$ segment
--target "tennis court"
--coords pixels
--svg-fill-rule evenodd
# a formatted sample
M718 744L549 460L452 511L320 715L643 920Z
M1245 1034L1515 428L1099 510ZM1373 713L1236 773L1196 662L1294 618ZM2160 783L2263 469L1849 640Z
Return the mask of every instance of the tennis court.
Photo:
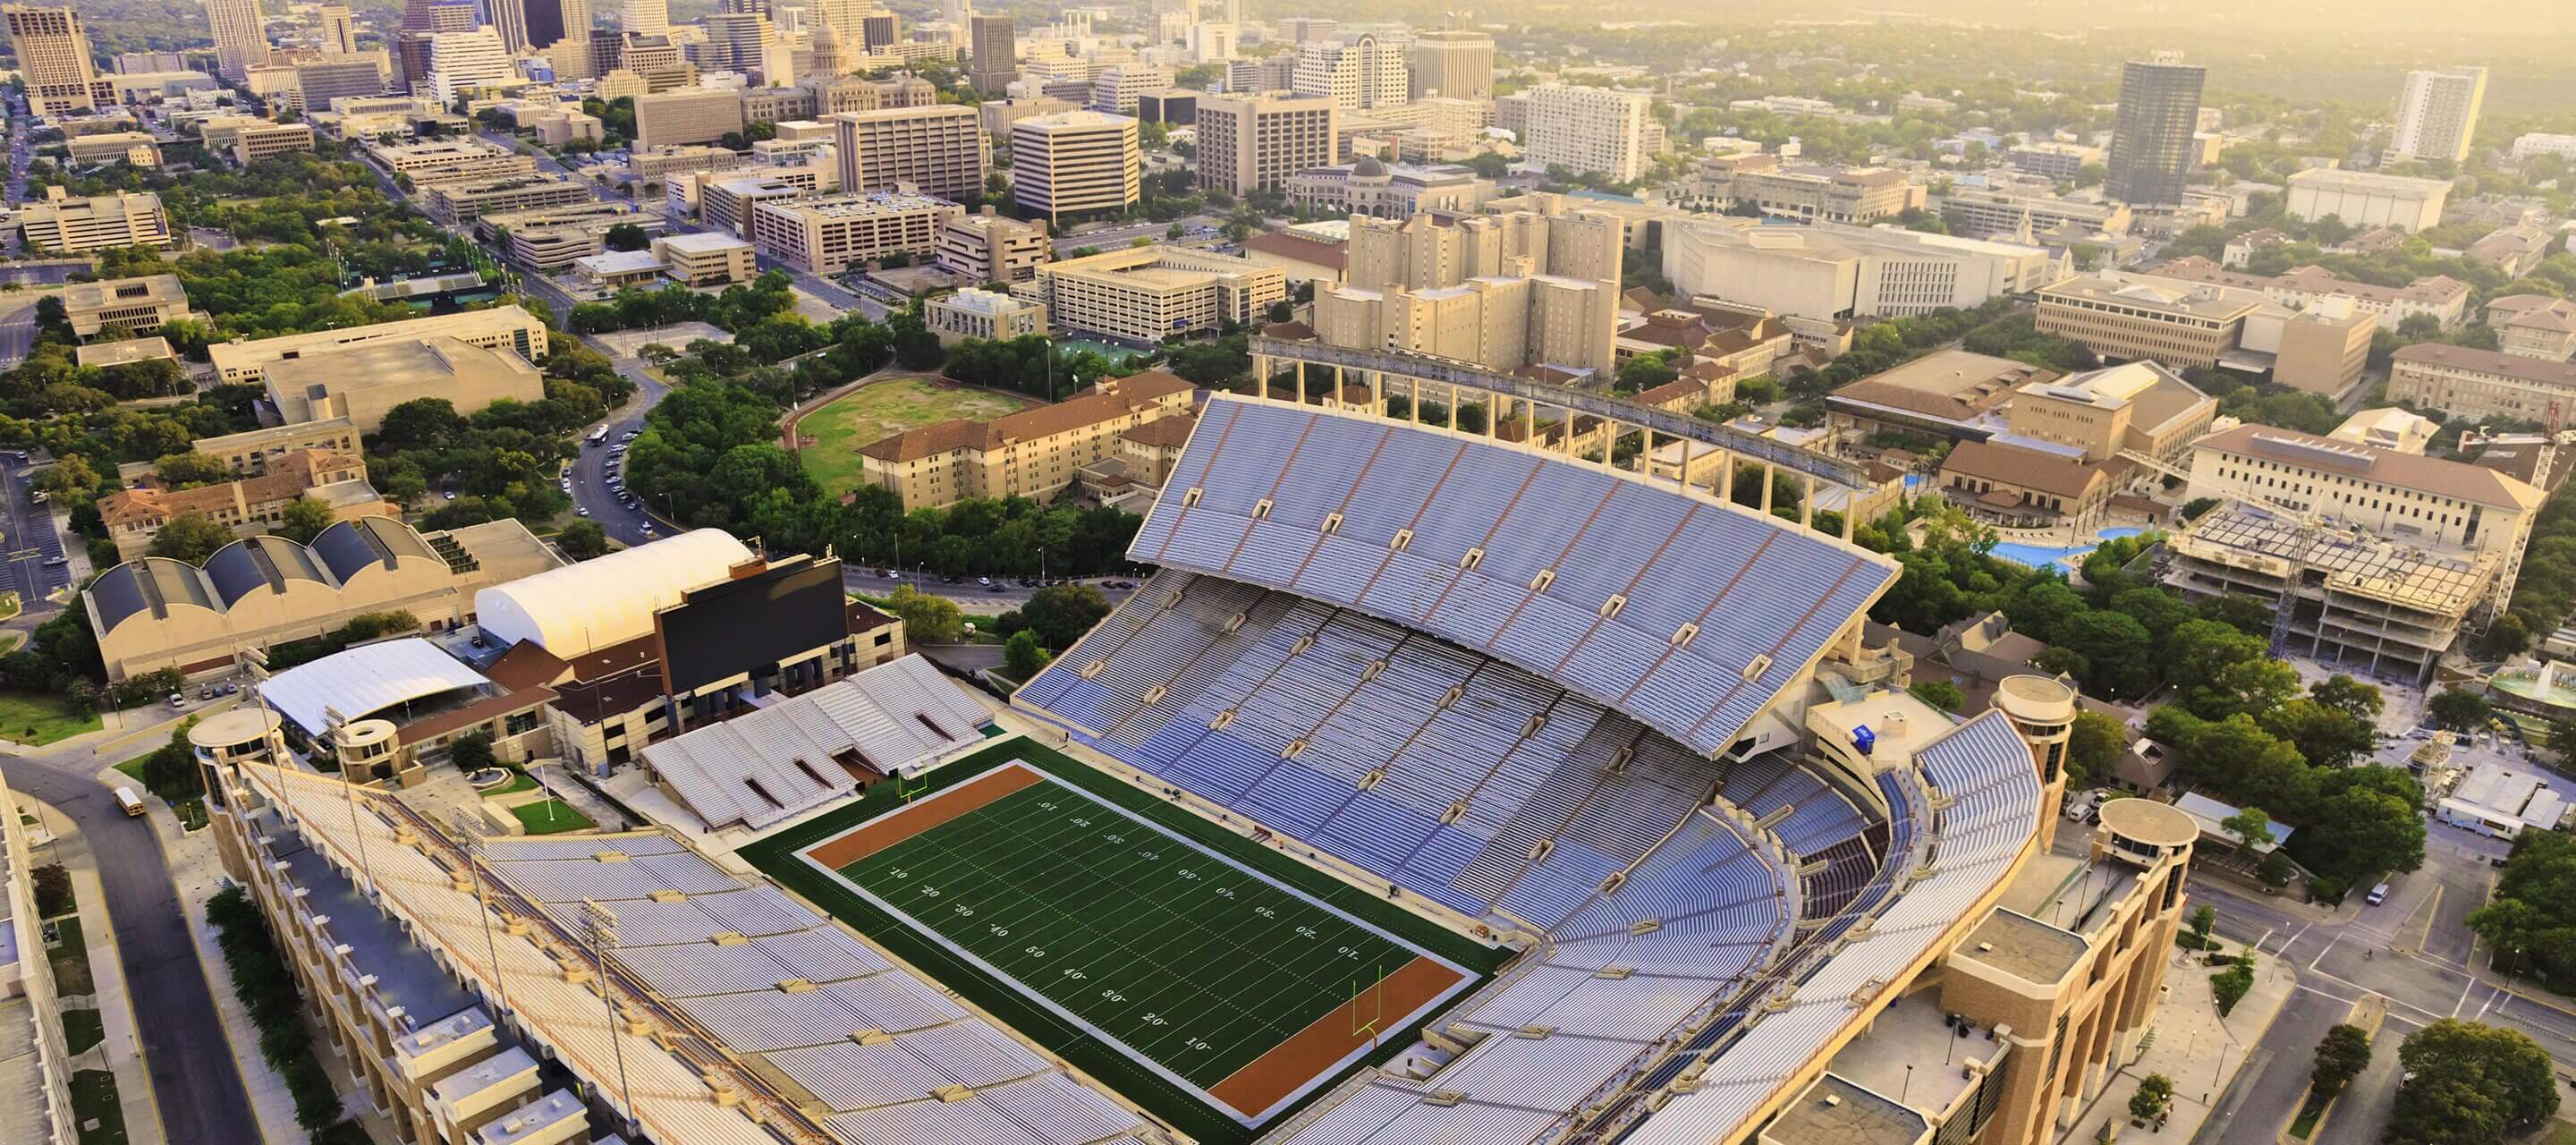
M1471 985L1478 975L1077 786L1016 760L798 849L802 861L832 874L875 906L1142 1065L1250 1126L1286 1107Z

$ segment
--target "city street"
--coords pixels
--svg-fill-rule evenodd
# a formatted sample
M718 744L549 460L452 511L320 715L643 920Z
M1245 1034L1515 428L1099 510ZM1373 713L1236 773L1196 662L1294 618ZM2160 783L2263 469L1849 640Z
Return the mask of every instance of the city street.
M0 527L7 535L0 538L5 554L0 556L0 586L19 592L22 608L31 613L50 608L44 597L53 590L69 583L70 572L61 537L48 506L29 503L28 465L15 461L13 453L0 462L0 500L6 500L5 509L0 509Z
M181 905L154 817L129 817L95 776L98 771L155 745L149 740L101 752L97 747L55 748L24 757L5 757L9 786L61 811L78 825L95 858L166 1139L171 1142L255 1143L263 1140L234 1057L223 1049L227 1039Z
M627 509L606 483L614 467L610 449L624 441L626 432L642 429L645 414L669 391L667 386L650 376L640 359L610 355L618 371L637 385L637 395L608 418L608 439L597 446L588 444L586 435L580 454L573 460L570 472L572 498L577 508L589 509L589 519L598 522L611 541L634 546L655 539L644 531L653 519L639 508ZM654 525L660 536L674 531L665 522ZM593 347L607 353L606 348L592 342Z

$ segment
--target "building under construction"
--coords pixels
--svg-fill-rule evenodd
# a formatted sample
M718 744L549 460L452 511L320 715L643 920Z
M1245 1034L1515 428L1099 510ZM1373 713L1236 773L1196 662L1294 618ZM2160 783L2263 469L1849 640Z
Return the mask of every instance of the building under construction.
M2275 654L2305 657L2354 672L2423 684L2464 626L2483 626L2487 601L2504 562L2498 554L2434 550L2373 537L2362 530L2303 521L2283 511L2245 502L2230 502L2204 514L2168 541L2162 580L2170 587L2196 597L2240 593L2276 601L2272 643Z

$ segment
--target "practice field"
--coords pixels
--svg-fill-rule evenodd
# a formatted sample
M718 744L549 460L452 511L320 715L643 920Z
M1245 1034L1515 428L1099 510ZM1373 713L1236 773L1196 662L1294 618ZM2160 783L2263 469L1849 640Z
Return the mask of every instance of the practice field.
M986 421L1030 407L1036 403L980 390L942 386L926 375L875 381L801 417L793 429L801 440L798 455L806 471L829 493L855 488L863 476L858 448L909 429L956 419Z
M1468 985L1476 975L1022 763L1013 762L805 848L803 859L844 879L869 900L1249 1126L1307 1092Z

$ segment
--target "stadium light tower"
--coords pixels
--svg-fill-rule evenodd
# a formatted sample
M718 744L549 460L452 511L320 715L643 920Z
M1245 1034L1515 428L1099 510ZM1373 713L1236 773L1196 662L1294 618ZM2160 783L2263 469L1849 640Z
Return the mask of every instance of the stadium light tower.
M619 1113L622 1131L632 1134L634 1124L632 1096L623 1055L623 1013L610 993L609 966L604 951L617 945L617 917L611 907L586 897L581 900L580 926L590 945L597 976L599 993L609 1020L608 1030L614 1052L622 1103Z
M506 1018L511 1012L502 968L497 956L497 940L492 924L492 908L481 869L483 852L488 840L487 829L470 815L460 812L450 817L449 826L464 841L468 871L477 900L493 974L494 1002L502 1017Z

